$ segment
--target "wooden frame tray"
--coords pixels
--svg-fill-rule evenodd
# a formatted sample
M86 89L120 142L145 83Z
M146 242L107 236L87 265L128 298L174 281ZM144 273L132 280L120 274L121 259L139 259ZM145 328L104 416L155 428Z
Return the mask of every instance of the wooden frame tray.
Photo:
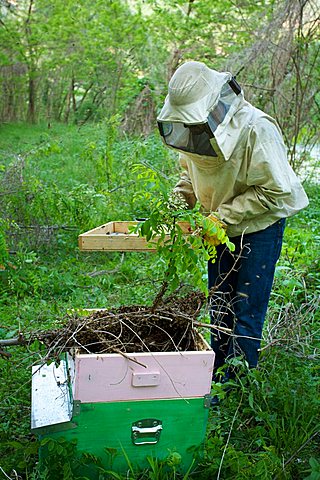
M136 225L139 222L131 221L112 221L81 234L78 238L79 244L79 249L82 251L149 251L153 252L156 251L155 245L156 239L147 242L145 238L133 233L129 233L129 227ZM188 222L177 222L185 234L191 234L191 229Z

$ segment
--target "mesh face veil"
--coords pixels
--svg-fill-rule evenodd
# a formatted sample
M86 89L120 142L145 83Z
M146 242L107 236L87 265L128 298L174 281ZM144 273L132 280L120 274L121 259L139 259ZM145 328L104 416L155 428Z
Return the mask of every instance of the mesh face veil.
M158 122L159 130L163 140L167 146L186 152L192 153L196 153L200 155L217 156L211 145L210 140L213 136L206 122L205 124L188 125L178 122Z
M216 103L210 112L205 122L191 124L187 124L182 122L158 121L158 125L161 136L165 144L169 147L185 152L209 156L218 156L214 149L215 142L214 139L214 133L217 128L223 121L236 97L242 90L233 79L222 87L221 93Z

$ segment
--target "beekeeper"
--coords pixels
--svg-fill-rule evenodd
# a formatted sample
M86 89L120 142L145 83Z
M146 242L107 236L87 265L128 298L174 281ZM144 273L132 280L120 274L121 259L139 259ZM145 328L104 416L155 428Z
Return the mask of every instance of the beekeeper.
M209 215L214 211L213 221L222 222L236 249L232 254L223 244L217 246L217 261L208 263L208 278L209 288L214 287L211 302L211 317L213 322L233 330L234 336L218 333L212 336L212 347L216 354L215 371L225 363L226 358L242 355L246 360L250 368L257 366L261 336L274 276L275 266L280 254L286 218L292 216L308 205L308 199L299 181L288 162L284 142L279 128L274 119L245 101L242 89L230 73L214 71L198 61L190 61L180 66L171 78L165 103L157 119L160 133L165 144L178 152L182 169L181 178L174 190L175 194L183 197L191 209L199 202L203 212Z

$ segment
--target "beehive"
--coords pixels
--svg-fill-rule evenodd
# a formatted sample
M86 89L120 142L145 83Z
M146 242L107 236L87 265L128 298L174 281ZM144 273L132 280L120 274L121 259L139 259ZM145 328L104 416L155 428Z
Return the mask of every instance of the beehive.
M183 352L155 352L122 354L83 354L77 353L72 357L67 354L58 367L54 364L33 367L32 388L32 431L42 438L63 436L69 440L77 438L77 450L91 453L101 458L104 465L110 468L109 450L119 452L113 459L112 469L121 473L126 472L128 459L134 465L140 468L146 467L148 456L160 459L166 458L170 452L178 452L182 458L181 468L185 472L193 462L193 451L199 452L204 441L207 422L214 354L205 340L196 331L199 341L199 350ZM50 409L47 408L50 397Z

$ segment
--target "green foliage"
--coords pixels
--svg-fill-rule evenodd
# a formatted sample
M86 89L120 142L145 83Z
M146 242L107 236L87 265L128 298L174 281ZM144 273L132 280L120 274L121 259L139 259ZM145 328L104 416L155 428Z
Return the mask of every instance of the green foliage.
M316 187L308 186L307 191L311 199L310 205L306 210L295 217L287 220L287 225L285 230L281 261L276 268L274 286L274 290L271 297L271 306L280 307L284 305L291 304L296 308L300 307L302 303L308 304L313 302L313 300L319 296L320 288L319 257L318 253L320 246L320 239L319 232L320 224L318 216L319 204L318 196L315 195ZM311 322L312 318L307 319ZM307 256L305 252L309 252Z
M138 72L150 31L147 30L145 19L124 1L106 3L101 0L94 0L90 5L83 0L66 3L60 0L53 3L47 0L38 0L36 5L29 6L23 2L16 5L3 6L2 28L0 32L1 43L0 56L5 64L19 63L22 67L19 71L8 69L4 78L0 78L9 90L8 79L19 91L9 108L8 116L26 118L27 113L22 101L31 93L39 93L33 97L35 110L30 121L40 117L55 120L67 121L74 119L81 123L94 118L99 121L105 114L112 115L126 104L127 98L123 98L122 87L128 92L128 84L133 84L133 90L137 82ZM37 80L36 84L29 83L30 77Z
M5 286L8 282L8 269L10 269L11 265L9 261L9 256L6 239L5 232L6 227L7 229L7 222L6 222L0 218L0 285Z
M238 74L239 83L246 85L246 93L256 106L265 110L276 118L284 133L292 164L298 169L302 165L309 166L310 152L318 140L319 104L317 82L319 75L318 24L316 0L308 0L300 6L297 2L286 3L280 0L261 0L257 2L235 2L231 0L202 1L198 2L183 0L130 0L113 1L93 0L89 3L84 0L54 1L38 0L34 2L3 2L1 13L0 46L0 83L2 93L0 97L0 119L7 121L21 120L53 122L77 122L81 127L89 121L102 121L116 117L126 132L128 124L138 124L137 133L151 132L155 125L156 112L162 103L167 90L167 81L178 65L187 60L205 60L211 67ZM112 154L101 158L109 177L112 160ZM149 100L138 100L147 85L152 93ZM283 55L284 45L288 51Z
M12 446L18 450L25 449L24 456L26 460L40 449L41 454L39 463L33 471L30 478L34 480L54 480L58 479L65 480L88 480L94 478L95 480L112 479L123 480L124 476L117 472L112 470L112 461L110 468L106 468L102 463L100 458L88 452L83 452L79 453L77 449L77 440L68 441L62 437L53 438L47 437L27 446L19 442L11 442ZM138 480L144 478L151 480L187 480L193 467L193 461L185 474L180 472L181 456L177 451L170 452L167 457L161 460L153 457L147 457L148 468L142 469L137 469L133 467L124 449L122 449L122 453L127 463L128 470L125 479ZM119 455L119 452L111 452L110 449L106 449L111 456ZM27 465L23 462L21 462L20 467Z
M310 472L310 473L306 478L305 476L304 480L319 480L320 478L320 463L316 458L312 457L309 460L310 470L308 469Z
M98 474L104 470L99 459L93 455L88 453L83 453L79 455L77 451L77 440L68 441L62 437L58 438L44 438L39 442L39 446L41 453L40 462L33 474L35 480L55 480L58 478L62 480L85 480L91 478L104 478Z
M6 280L0 284L0 339L7 339L39 330L58 328L63 323L67 310L150 303L158 291L172 254L172 242L164 245L164 257L153 253L78 252L77 234L110 220L155 219L143 228L150 239L165 233L161 226L164 219L172 231L172 238L181 236L179 255L186 248L185 258L188 266L182 275L185 263L179 260L171 275L188 287L206 283L206 249L198 244L201 260L197 267L189 244L184 245L184 237L177 228L177 221L188 220L196 231L202 220L201 212L170 209L169 195L177 177L174 155L162 147L160 140L153 136L143 139L112 137L108 123L102 119L100 124L80 127L54 124L49 130L46 125L31 127L24 124L2 126L0 133L1 195L1 263L5 265ZM307 187L311 206L288 221L282 253L277 270L268 316L259 369L245 373L238 383L214 384L211 392L221 398L220 406L211 412L206 440L206 458L188 473L188 478L208 480L216 478L232 480L253 479L269 480L316 479L319 474L318 448L319 372L317 361L319 350L319 240L320 236L319 207L319 185ZM44 469L37 467L39 442L30 433L30 365L41 363L41 345L35 343L31 345L7 347L6 352L12 355L9 359L0 356L1 386L0 391L0 447L1 467L12 478L14 469L23 478L35 480L53 479L58 467L48 463ZM87 465L104 478L126 478L110 469L107 475L95 457L74 455L76 447L56 441L51 451L62 475L80 475L77 467ZM136 480L151 478L164 480L184 478L177 463L179 450L164 460L152 458L144 471L129 473ZM105 159L106 150L113 156L108 186ZM30 221L36 229L23 229ZM56 226L49 235L45 226ZM189 270L195 274L192 279Z
M263 362L259 370L240 370L237 384L233 382L223 385L223 389L229 388L229 395L222 400L219 416L213 410L207 447L207 461L202 478L215 478L219 470L222 478L241 480L254 478L269 479L281 479L302 478L302 472L308 458L308 443L317 437L319 400L316 393L319 387L319 380L313 375L308 374L304 365L299 364L293 356L279 352L276 365L274 358ZM278 364L283 365L284 360L287 364L285 368L278 368ZM307 388L308 395L304 395Z
M198 289L207 292L207 286L204 277L204 264L209 260L214 261L216 254L216 247L207 239L212 238L217 239L218 243L225 244L232 251L234 246L227 237L225 230L221 225L212 223L209 219L200 212L199 205L192 210L186 209L184 205L173 204L173 200L168 193L159 176L155 171L142 165L136 165L133 170L137 175L137 181L143 181L135 198L149 203L150 212L148 218L138 224L133 230L146 238L147 242L156 247L161 262L165 263L164 279L169 286L169 290L175 290L179 285L182 277L186 274L193 285Z

